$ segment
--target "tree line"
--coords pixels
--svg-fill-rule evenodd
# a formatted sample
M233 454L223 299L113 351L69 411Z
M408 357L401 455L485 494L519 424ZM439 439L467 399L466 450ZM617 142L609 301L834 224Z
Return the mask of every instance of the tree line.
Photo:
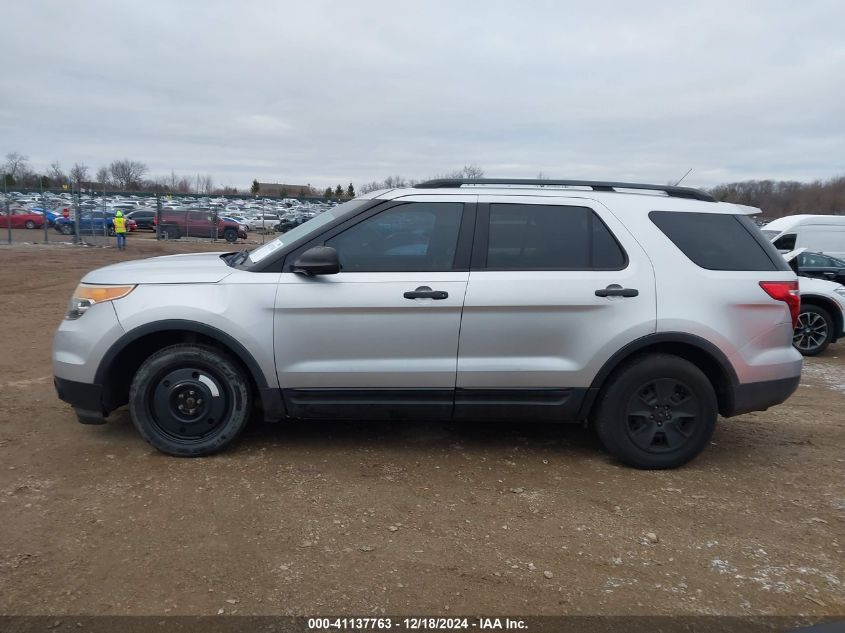
M174 170L167 176L147 177L149 170L145 163L128 159L115 160L94 171L82 162L74 163L66 172L58 161L53 161L45 172L39 173L32 168L27 157L19 152L9 152L0 166L4 186L33 189L42 188L60 188L65 185L75 189L92 189L100 191L137 191L167 193L212 195L235 195L239 193L236 187L217 187L211 174L177 175ZM795 213L845 213L845 175L828 179L806 182L775 180L752 180L723 184L708 190L718 200L759 207L767 219ZM346 189L339 184L319 192L308 185L296 193L282 189L281 196L317 197L340 200L354 198L357 190L350 182ZM422 181L397 175L360 185L360 193L367 193L377 190L412 186ZM472 164L431 178L482 178L485 172L481 167ZM249 192L259 195L259 183L255 179ZM540 172L538 179L549 178Z
M775 218L798 213L845 214L845 175L825 180L818 180L808 183L793 181L761 180L751 180L720 185L711 189L710 193L720 201L732 202L761 208L765 218Z
M238 194L238 189L230 187L217 187L211 174L197 174L193 176L177 175L173 170L169 176L147 177L149 169L145 163L128 159L115 160L93 171L90 167L80 162L74 163L66 172L58 161L53 161L44 173L37 172L30 166L28 157L18 152L11 152L5 155L5 161L0 166L2 177L2 183L6 188L13 187L30 189L45 188L60 188L64 186L75 189L90 189L98 191L135 191L167 193L226 194Z

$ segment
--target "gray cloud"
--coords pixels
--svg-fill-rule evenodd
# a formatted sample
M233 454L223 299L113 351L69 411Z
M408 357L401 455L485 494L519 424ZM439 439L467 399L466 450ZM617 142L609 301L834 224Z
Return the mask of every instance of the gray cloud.
M424 178L475 161L492 176L532 177L541 170L549 176L667 181L695 168L686 183L703 186L746 178L812 179L845 173L845 42L840 35L845 9L841 1L787 2L594 2L587 5L558 2L278 2L149 1L142 3L29 1L6 6L0 48L0 152L22 150L40 170L56 158L67 166L80 159L95 168L124 155L148 163L152 174L211 172L218 183L244 187L254 178L315 184L360 183L393 174Z

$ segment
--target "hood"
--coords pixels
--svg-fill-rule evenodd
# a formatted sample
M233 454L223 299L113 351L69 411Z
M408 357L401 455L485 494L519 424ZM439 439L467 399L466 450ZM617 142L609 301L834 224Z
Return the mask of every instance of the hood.
M221 257L221 252L172 255L119 263L91 271L81 281L85 283L100 284L167 284L190 283L217 283L232 273L233 269L229 267Z
M834 294L838 290L840 290L844 287L839 283L828 280L811 277L798 276L800 293L805 294L812 293L821 295L834 296L840 300L845 299L842 295Z

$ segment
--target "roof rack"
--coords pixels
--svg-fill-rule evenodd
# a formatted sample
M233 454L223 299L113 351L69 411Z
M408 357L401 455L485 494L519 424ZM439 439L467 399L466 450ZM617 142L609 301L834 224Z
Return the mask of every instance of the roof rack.
M603 181L571 180L519 179L497 178L480 178L470 179L448 178L431 180L415 184L415 188L425 189L458 188L464 185L511 185L545 187L581 187L590 188L595 191L613 192L618 189L648 190L665 192L670 197L684 198L710 202L717 202L713 196L705 192L694 188L665 185Z

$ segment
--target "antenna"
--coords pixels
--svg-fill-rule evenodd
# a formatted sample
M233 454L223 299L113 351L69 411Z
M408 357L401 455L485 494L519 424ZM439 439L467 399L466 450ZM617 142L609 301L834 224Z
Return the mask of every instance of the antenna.
M683 178L679 179L675 184L674 182L674 186L678 186L689 174L693 169L694 168L690 168L682 177Z

